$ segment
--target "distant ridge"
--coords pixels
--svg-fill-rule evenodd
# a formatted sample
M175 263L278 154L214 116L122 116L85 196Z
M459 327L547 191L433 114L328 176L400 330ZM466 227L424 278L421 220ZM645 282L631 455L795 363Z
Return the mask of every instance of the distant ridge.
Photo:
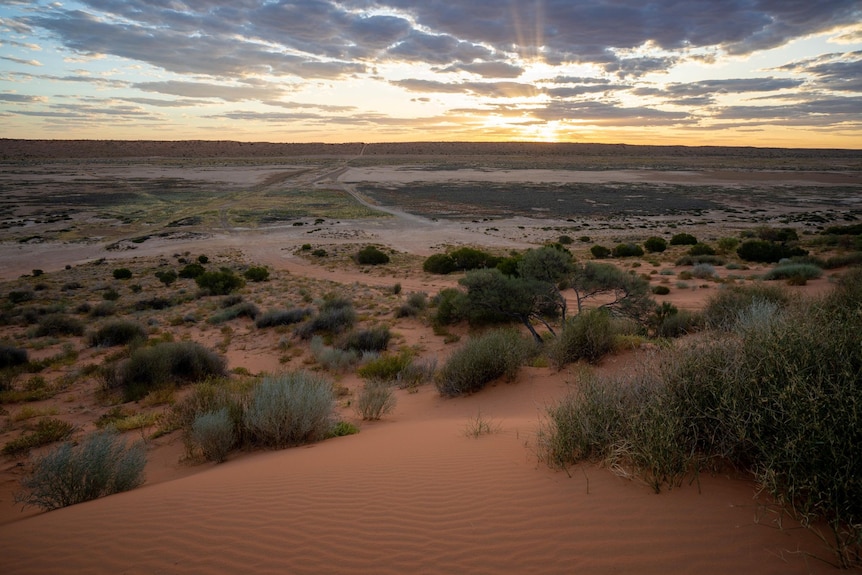
M418 156L527 155L538 154L542 156L696 156L766 158L788 157L819 158L823 157L857 159L862 158L862 150L701 146L671 146L573 143L498 142L420 142L364 144L360 142L335 144L317 143L282 143L197 140L179 141L85 140L46 140L0 139L0 161L35 159L103 159L160 157L181 158L267 158L320 156L341 157L370 156Z

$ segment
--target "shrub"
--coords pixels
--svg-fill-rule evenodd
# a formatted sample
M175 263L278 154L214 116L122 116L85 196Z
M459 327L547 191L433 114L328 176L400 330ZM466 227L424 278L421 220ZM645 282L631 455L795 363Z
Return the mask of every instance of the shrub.
M254 443L277 448L306 443L325 438L331 426L334 407L334 399L331 383L327 380L303 371L266 377L251 393L248 405L243 417L243 422Z
M325 249L319 248L317 248L311 252L312 255L316 257L321 258L325 257L328 255Z
M716 253L712 247L705 243L696 243L689 249L688 254L691 256L714 256Z
M357 371L358 375L366 380L373 381L393 382L399 379L399 376L409 367L412 362L412 354L406 351L403 351L396 355L382 355L360 367Z
M765 263L774 263L780 261L781 259L807 255L808 252L798 247L790 247L785 244L780 244L765 240L747 240L741 244L737 250L737 254L742 260Z
M574 239L570 236L566 235L562 235L558 238L557 242L562 245L569 245L574 243Z
M827 269L832 269L854 265L862 265L862 252L852 252L850 253L837 255L827 259L823 266Z
M35 427L32 431L26 432L14 440L10 441L3 446L2 453L5 455L13 456L29 452L29 450L62 440L68 437L74 430L74 426L70 423L56 418L48 417L38 421Z
M309 339L316 333L323 331L335 334L340 333L352 327L356 321L356 313L350 300L336 296L330 296L321 304L318 315L308 322L297 328L296 333L303 339Z
M152 298L139 300L135 302L134 309L138 311L153 310L159 310L166 309L173 306L174 302L168 298L158 297L154 297Z
M495 268L500 259L486 252L474 248L466 247L462 247L448 253L454 263L456 271L465 271L478 269Z
M609 314L602 310L596 309L585 311L568 320L557 338L548 343L547 354L552 363L557 369L561 369L568 364L583 359L591 363L596 363L605 355L612 351L614 334Z
M652 293L656 295L668 295L671 289L666 286L662 285L656 285L651 288Z
M423 264L423 270L428 273L445 275L456 271L456 266L454 260L447 254L433 254L426 259Z
M366 382L357 399L355 408L358 414L365 420L376 421L393 410L396 404L396 399L391 388L388 383L381 381L374 380Z
M766 273L763 278L765 280L778 280L780 279L793 280L803 279L801 280L815 279L821 277L823 272L821 268L812 264L796 263L789 263L785 264L781 264Z
M314 358L325 370L335 372L341 372L346 370L357 363L361 358L360 353L355 350L344 350L324 345L323 340L320 336L314 336L311 341L310 348L311 353Z
M146 462L146 452L143 443L139 442L129 446L114 431L100 431L91 435L77 446L67 443L34 460L32 470L21 482L25 491L15 494L15 501L27 505L41 507L47 511L95 499L104 496L132 489L143 483L143 475Z
M351 332L343 336L338 342L337 347L343 350L354 350L362 352L372 351L376 352L385 351L391 338L391 334L387 326L378 326L373 328Z
M7 297L11 303L15 304L19 304L28 301L32 300L34 297L34 292L30 290L14 290L9 292Z
M609 248L599 245L594 245L590 250L592 256L596 259L605 259L609 257L612 252Z
M53 314L42 317L38 324L34 332L36 337L54 336L60 336L64 335L73 336L80 336L84 334L85 329L85 325L80 319L62 314Z
M117 309L117 305L112 301L103 301L92 307L89 311L90 316L94 318L108 317L114 315Z
M95 347L108 347L125 345L134 341L143 341L147 339L147 331L143 326L136 322L125 320L115 320L104 325L94 332L90 334L89 339L90 346Z
M255 324L257 328L265 328L278 326L295 324L303 321L310 316L314 312L309 308L295 308L288 310L276 310L267 312L257 317Z
M680 233L673 235L669 243L673 246L678 245L696 245L698 242L696 238L692 235L687 233Z
M190 431L190 440L200 451L204 458L210 461L223 462L237 441L237 436L234 423L232 419L228 408L223 408L217 411L202 413L196 417Z
M258 307L253 302L241 302L218 312L208 319L208 323L215 324L219 324L240 317L247 317L253 320L258 316L260 312Z
M703 326L703 318L701 314L685 310L677 310L674 306L672 312L661 314L655 327L655 333L656 337L670 338L677 338L700 330Z
M161 281L165 286L169 286L177 280L178 276L175 270L161 270L154 273L155 277Z
M164 342L151 347L136 349L127 360L118 366L113 386L122 388L124 401L137 401L154 389L180 382L193 382L225 374L226 361L223 357L195 342Z
M28 353L26 349L0 344L0 369L4 369L26 364L28 361Z
M725 237L719 239L717 244L720 251L724 253L733 252L738 247L739 243L739 239L731 237Z
M197 261L201 264L206 264L210 261L209 260L208 256L202 254L198 256Z
M443 288L435 297L433 302L436 307L436 311L433 320L436 325L450 325L458 322L465 317L466 294L458 289L452 288Z
M691 271L692 277L700 279L714 279L716 276L716 271L714 267L710 264L706 263L700 263L695 265Z
M662 238L653 236L647 239L644 243L644 247L648 252L653 253L661 253L667 249L667 242Z
M243 276L246 279L253 282L259 282L268 281L270 273L266 267L260 266L254 266L250 267L244 271Z
M374 246L366 246L359 251L355 256L356 262L362 265L379 265L389 263L390 259L388 255L376 247Z
M189 263L182 268L178 274L179 278L190 279L195 279L207 271L204 266L198 263Z
M494 330L469 340L453 353L437 374L436 383L438 391L444 396L455 396L476 392L492 381L503 376L510 380L514 378L520 365L533 353L535 347L515 330Z
M643 249L638 245L631 243L621 243L614 247L611 254L615 257L638 257L644 255Z
M112 274L115 279L120 280L131 279L133 274L128 268L118 268L113 270Z
M207 291L211 295L226 295L243 287L244 283L243 279L229 270L214 271L205 272L195 278L195 281L200 288Z
M676 260L675 265L680 266L693 266L699 264L708 264L716 266L721 266L725 265L725 261L722 257L715 255L698 255L694 256L690 255L685 255Z
M757 285L725 287L708 300L703 312L704 320L708 327L731 331L735 325L739 317L755 303L764 302L774 304L780 308L787 306L790 302L790 298L786 291L777 286L769 286L761 284Z

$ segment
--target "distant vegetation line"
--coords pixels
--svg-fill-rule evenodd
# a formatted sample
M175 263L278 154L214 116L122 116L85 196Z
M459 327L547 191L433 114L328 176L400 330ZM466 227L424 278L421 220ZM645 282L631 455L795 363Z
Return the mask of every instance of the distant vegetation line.
M46 140L0 139L0 161L35 159L73 159L170 157L175 158L249 158L323 156L351 157L361 155L365 156L462 155L526 155L537 154L545 156L679 156L767 158L844 158L857 161L862 159L862 150L841 149L764 148L708 146L668 146L613 144L512 142L464 142L350 143L329 144L323 143L282 143L197 140L179 141L91 140Z

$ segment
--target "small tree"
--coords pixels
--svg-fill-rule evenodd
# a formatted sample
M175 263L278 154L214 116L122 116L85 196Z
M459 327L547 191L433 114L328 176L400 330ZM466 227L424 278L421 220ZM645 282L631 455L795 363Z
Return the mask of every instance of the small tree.
M161 270L154 273L154 275L166 286L169 286L174 283L177 279L178 275L174 270Z
M270 273L266 267L262 266L252 266L247 269L243 274L244 278L250 281L255 282L261 282L268 281Z
M595 245L589 250L595 259L605 259L609 257L612 253L610 249L604 246L599 245Z
M669 243L673 246L678 245L694 245L698 243L697 239L693 235L686 233L680 233L673 235Z
M226 295L244 286L244 282L242 278L236 275L231 270L225 269L221 269L223 270L206 272L194 279L199 287L208 291L212 295Z
M356 262L362 265L380 265L389 263L390 259L388 255L383 252L375 246L366 246L357 253L355 257Z
M667 242L662 238L653 236L647 239L644 243L644 247L648 252L653 253L659 253L664 252L667 248Z
M579 313L583 312L583 304L587 299L594 298L601 294L611 296L611 300L604 303L599 307L607 310L613 314L632 318L642 322L655 305L649 294L649 282L636 275L625 272L610 264L588 262L584 264L576 264L569 283L576 295L577 304Z
M614 247L612 254L615 257L639 257L644 255L644 251L639 245L632 243L621 243Z
M180 278L189 279L194 279L207 271L201 264L197 263L189 263L182 268L178 274Z
M121 280L130 279L132 276L132 272L127 268L118 268L113 270L112 274L115 279Z

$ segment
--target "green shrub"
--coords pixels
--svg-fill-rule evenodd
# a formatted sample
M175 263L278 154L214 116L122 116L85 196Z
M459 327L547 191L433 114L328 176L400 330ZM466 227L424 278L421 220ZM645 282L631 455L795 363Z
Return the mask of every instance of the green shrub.
M262 266L254 266L250 267L244 271L243 276L246 279L253 282L259 282L268 281L270 273L266 267Z
M104 496L132 489L143 483L143 475L146 462L146 451L142 442L129 446L113 431L102 431L93 434L76 446L71 443L66 443L33 461L32 471L20 482L25 491L15 494L15 501L27 505L41 507L47 511L95 499Z
M703 318L701 314L687 310L677 310L674 306L674 312L663 314L658 319L655 329L655 333L656 337L669 338L675 338L699 331L703 328Z
M317 363L319 363L325 370L333 372L343 372L360 361L361 357L360 353L355 350L344 350L324 345L323 340L320 336L314 336L311 341L310 348L311 353Z
M648 252L653 253L659 253L664 252L667 248L667 242L662 238L653 236L647 239L644 243L644 247Z
M178 276L176 271L172 270L161 270L154 273L155 277L161 281L165 286L169 286L177 280Z
M212 324L218 324L235 319L239 317L247 317L253 320L258 317L260 312L258 307L252 302L241 302L218 312L209 318L207 321Z
M602 310L597 309L585 311L567 321L558 337L548 343L546 352L553 365L558 369L562 369L567 364L583 359L591 363L596 363L605 355L611 352L613 348L614 333L609 314Z
M393 382L398 380L401 374L409 367L412 362L412 354L408 352L404 351L398 354L382 355L360 367L357 371L358 375L366 380L373 381Z
M484 251L468 247L461 247L449 253L449 257L453 260L456 271L465 271L477 269L495 268L500 259Z
M673 246L680 245L696 245L698 242L696 238L692 235L687 233L680 233L673 235L669 243Z
M818 278L822 276L822 268L811 264L795 263L788 263L786 264L781 264L767 272L762 279L767 280L781 280L779 279L794 280L800 278L805 280Z
M195 278L195 281L200 288L207 291L211 295L226 295L243 287L244 285L244 280L229 270L221 270L219 271L213 271L205 272Z
M720 251L724 253L733 252L739 245L739 239L731 237L725 237L719 239L717 244Z
M295 308L288 310L276 310L267 312L257 317L255 324L257 328L265 328L278 326L295 324L303 321L310 316L314 312L309 308Z
M190 440L208 461L223 462L232 448L236 445L237 439L235 424L227 407L215 411L203 413L195 418L190 431Z
M74 427L71 423L55 418L48 417L40 420L36 423L35 428L30 431L24 433L16 439L6 443L2 449L4 455L14 456L29 452L31 449L39 447L65 439L74 431Z
M303 371L299 371L264 378L252 391L243 419L244 424L250 435L252 442L261 445L279 448L306 443L325 438L331 428L334 405L334 399L331 383L327 380Z
M230 382L222 379L209 379L193 385L191 391L178 402L173 405L167 415L164 427L169 430L178 429L183 429L186 436L187 444L190 448L190 454L196 447L191 440L190 433L195 420L201 415L226 409L231 416L238 437L242 426L242 414L241 395L229 386Z
M373 328L355 331L346 334L338 340L337 347L343 350L355 350L361 352L366 352L370 351L377 352L383 351L387 348L391 338L391 334L387 326L377 326Z
M433 303L436 308L433 320L436 325L450 325L456 323L465 317L466 293L454 288L443 288L434 298Z
M729 330L733 329L741 315L751 308L753 304L765 302L781 308L786 307L791 301L789 294L780 287L760 284L753 285L725 287L708 300L703 310L704 323L709 327L724 330Z
M596 259L605 259L609 257L612 252L609 248L599 245L594 245L590 250L592 256Z
M10 367L14 367L26 364L28 361L28 353L26 349L0 344L0 369L5 369Z
M32 300L34 297L34 292L30 290L13 290L8 293L8 299L11 303L16 304L24 303L24 302Z
M561 235L560 237L559 235L557 242L562 245L570 245L574 243L574 239L570 236L566 235Z
M692 266L700 264L709 264L715 266L721 266L725 265L725 261L722 257L715 255L698 255L694 256L690 255L686 255L679 258L675 261L675 265L680 266Z
M383 415L390 413L394 408L396 404L396 399L391 388L388 383L377 380L371 380L366 382L356 401L355 409L360 416L365 420L375 421L381 419Z
M638 245L631 243L621 243L614 247L612 251L613 257L639 257L644 255L643 249Z
M105 324L89 335L89 344L93 347L108 347L125 345L134 341L145 341L147 338L147 330L139 323L127 320L116 320Z
M112 301L103 301L92 307L89 312L90 316L94 318L108 317L114 315L117 309L117 305Z
M715 251L712 247L705 243L699 243L701 242L695 244L689 249L688 254L691 256L712 256L717 255Z
M34 332L36 337L55 336L83 336L85 329L85 325L80 319L62 314L53 314L44 316L40 319Z
M113 270L112 274L114 278L118 280L122 280L131 279L133 274L128 268L118 268Z
M423 264L423 270L428 273L445 275L456 271L455 261L447 254L433 254L426 259Z
M374 246L366 246L359 251L355 256L356 262L362 265L380 265L389 263L390 259L388 255L376 247Z
M798 247L790 247L786 245L765 240L746 240L737 249L737 254L742 260L765 263L774 263L780 261L781 259L807 255L807 251Z
M862 252L852 252L850 253L837 255L827 259L823 266L827 269L832 269L849 266L855 266L862 265Z
M670 293L670 289L666 286L662 285L656 285L651 288L652 293L656 295L667 295Z
M170 299L162 297L155 297L151 298L139 300L134 303L134 309L138 311L153 310L159 310L166 309L173 306L174 302Z
M476 392L492 381L504 376L509 380L514 379L519 367L534 351L532 343L525 339L516 330L494 330L470 339L452 354L437 374L436 383L438 391L444 396L455 396Z
M309 339L318 332L325 332L337 334L351 328L356 323L356 313L350 300L337 296L333 296L324 299L319 309L318 315L298 328L295 333L303 339Z
M134 351L129 358L118 366L112 386L122 388L124 401L137 401L153 390L180 382L190 383L225 374L226 361L223 357L195 342L164 342L151 347L139 348Z
M325 257L328 255L326 250L321 248L317 248L311 252L312 255L316 257L321 258Z
M201 264L206 264L210 261L209 260L208 256L202 254L198 256L197 261Z
M195 279L206 272L204 266L198 263L189 263L180 270L178 274L179 278L190 279Z

